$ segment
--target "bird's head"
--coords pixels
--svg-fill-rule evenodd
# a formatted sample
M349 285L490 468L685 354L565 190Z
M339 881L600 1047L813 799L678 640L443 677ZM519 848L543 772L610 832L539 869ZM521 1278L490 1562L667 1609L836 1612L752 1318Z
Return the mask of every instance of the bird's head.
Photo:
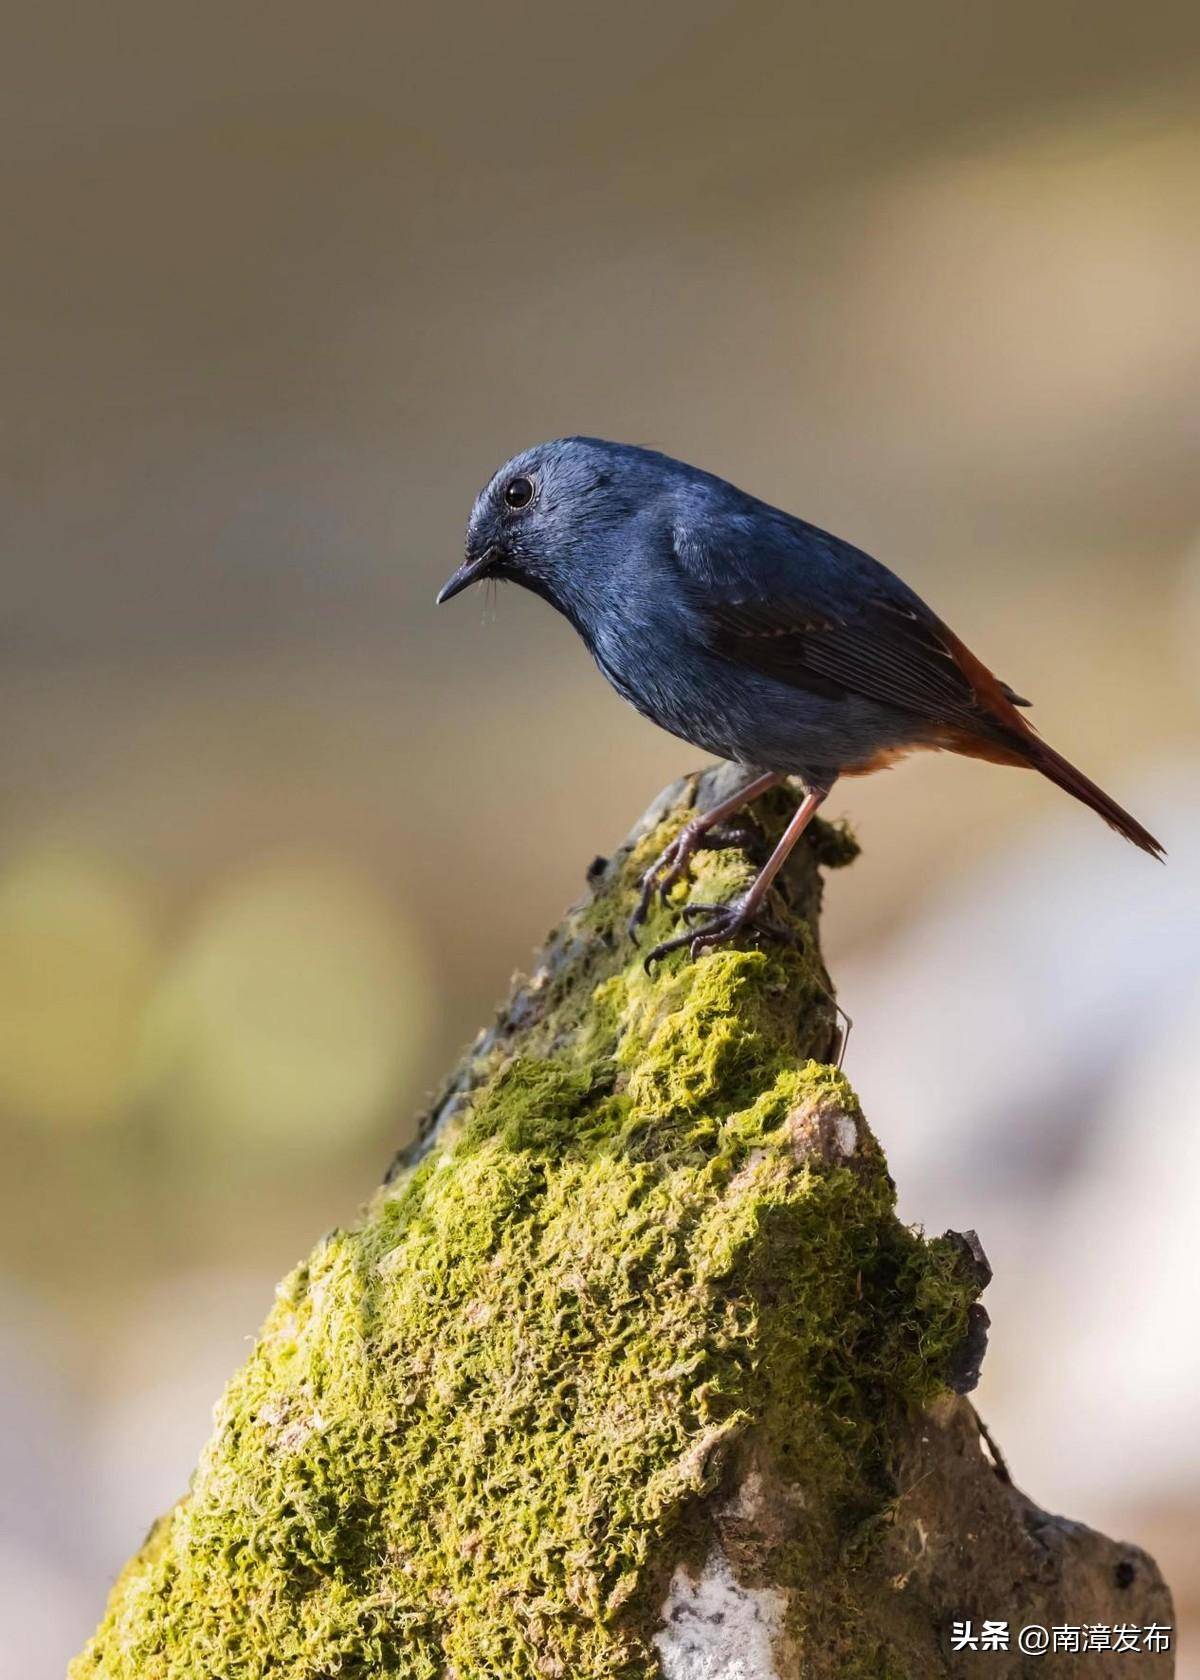
M646 516L648 485L658 487L650 463L658 458L634 447L586 438L567 438L539 444L517 455L496 472L476 500L467 529L465 559L437 596L439 605L486 577L517 582L545 598L580 626L588 620L592 605L617 584L614 572L629 544L612 540L632 520Z

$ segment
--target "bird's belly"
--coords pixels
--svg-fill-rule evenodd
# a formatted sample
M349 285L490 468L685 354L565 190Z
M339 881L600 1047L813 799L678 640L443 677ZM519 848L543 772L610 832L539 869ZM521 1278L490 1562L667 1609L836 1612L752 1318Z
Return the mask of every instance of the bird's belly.
M652 722L706 752L745 764L794 774L865 773L924 743L915 735L914 720L892 708L853 694L837 697L816 694L748 673L713 658L709 651L680 650L676 658L621 658L617 665L596 651L597 665L618 693Z

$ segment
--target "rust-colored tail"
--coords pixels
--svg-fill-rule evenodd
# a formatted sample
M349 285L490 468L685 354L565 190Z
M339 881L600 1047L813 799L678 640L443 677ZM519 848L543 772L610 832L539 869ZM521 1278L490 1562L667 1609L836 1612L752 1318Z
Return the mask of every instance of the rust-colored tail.
M1141 849L1161 860L1165 857L1165 849L1150 833L1096 784L1031 731L1020 741L1027 761L1051 781L1078 799L1097 813L1115 830Z
M1141 849L1162 861L1166 849L1140 824L1099 787L1060 754L1046 744L1016 706L1029 704L1017 697L940 621L937 630L948 652L973 689L982 727L978 729L958 727L946 730L938 744L964 754L1001 763L1031 766L1100 815L1111 827Z

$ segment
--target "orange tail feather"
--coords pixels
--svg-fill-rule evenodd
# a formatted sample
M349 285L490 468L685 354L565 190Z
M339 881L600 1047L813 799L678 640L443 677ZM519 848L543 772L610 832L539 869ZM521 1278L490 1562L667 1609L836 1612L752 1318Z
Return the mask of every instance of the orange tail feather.
M1165 849L1150 832L1100 788L1067 760L1031 733L1022 743L1029 763L1055 784L1078 799L1102 817L1111 827L1145 852L1162 860L1165 856Z
M1111 827L1141 849L1162 860L1166 851L1153 835L1099 787L1060 754L1047 745L1016 708L1010 692L955 635L942 625L940 631L956 663L972 685L981 709L999 729L977 731L959 728L946 731L941 744L961 753L1001 763L1029 765L1101 816Z

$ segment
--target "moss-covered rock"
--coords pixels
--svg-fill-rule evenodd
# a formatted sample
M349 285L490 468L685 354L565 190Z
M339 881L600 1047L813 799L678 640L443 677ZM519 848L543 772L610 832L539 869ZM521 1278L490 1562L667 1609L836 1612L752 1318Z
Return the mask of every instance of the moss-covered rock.
M965 1341L980 1276L953 1239L926 1240L897 1222L887 1167L842 1076L824 1060L837 1033L816 940L817 858L853 849L833 831L820 831L783 877L778 909L795 942L670 958L650 976L623 931L638 872L710 786L688 782L613 863L592 870L590 898L569 916L438 1102L423 1142L402 1159L353 1230L332 1232L283 1284L251 1358L229 1386L190 1490L122 1573L99 1631L72 1668L73 1680L402 1678L406 1680L650 1677L694 1672L662 1633L663 1601L712 1565L775 1597L752 1600L768 1653L809 1652L811 1674L920 1674L905 1630L880 1631L861 1610L897 1502L904 1440L945 1389ZM695 865L706 898L730 893L753 865L739 850L704 852ZM769 837L790 808L780 795L759 811ZM649 937L665 932L674 909L658 910ZM694 1673L766 1675L763 1665Z

